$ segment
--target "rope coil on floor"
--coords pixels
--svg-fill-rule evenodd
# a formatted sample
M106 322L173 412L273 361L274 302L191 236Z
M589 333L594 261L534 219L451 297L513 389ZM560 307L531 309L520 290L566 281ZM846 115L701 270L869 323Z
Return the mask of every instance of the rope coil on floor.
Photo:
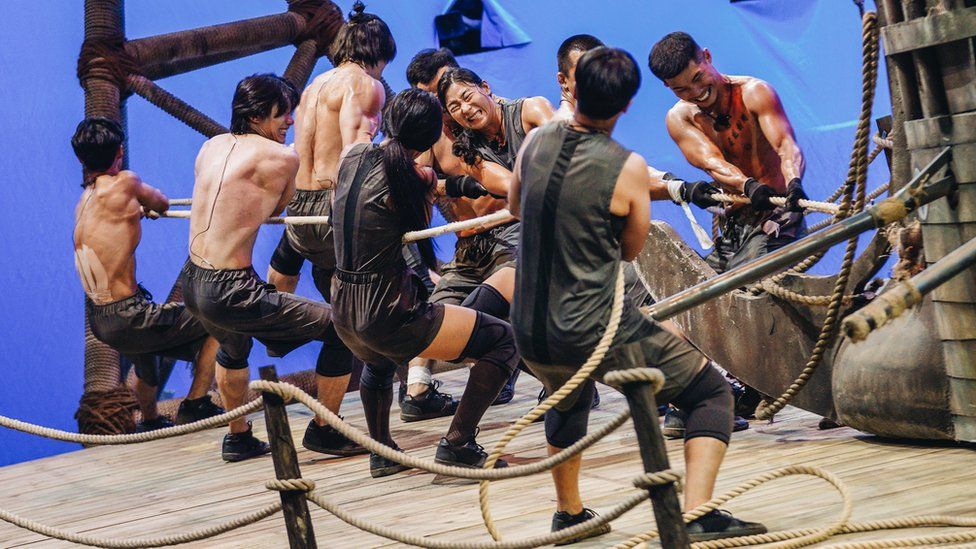
M107 435L98 435L70 432L41 426L25 422L4 416L0 416L0 426L51 439L88 445L121 445L146 442L179 436L217 427L261 409L263 405L263 397L259 398L222 414L194 422L156 430L138 433Z

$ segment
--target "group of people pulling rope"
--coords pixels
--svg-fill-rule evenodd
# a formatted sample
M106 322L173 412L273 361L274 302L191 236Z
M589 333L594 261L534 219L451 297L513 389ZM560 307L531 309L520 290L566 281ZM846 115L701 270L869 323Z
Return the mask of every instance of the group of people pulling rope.
M705 171L712 181L687 181L654 167L611 137L641 84L641 69L631 54L588 35L570 36L557 51L559 109L542 97L506 99L444 49L420 51L406 70L411 87L388 100L379 78L397 50L388 26L358 2L330 48L335 68L315 78L302 92L276 74L255 74L240 81L232 99L231 132L208 139L196 157L193 199L170 200L130 170L121 170L123 129L110 119L88 118L80 123L71 143L87 174L76 212L74 246L93 334L134 361L142 419L143 439L229 422L221 456L232 463L266 454L270 446L254 436L245 414L261 405L245 402L249 381L248 358L255 337L276 357L314 340L323 342L316 364L316 400L283 384L255 381L250 387L296 398L316 412L302 442L311 451L343 456L369 453L370 476L382 477L415 467L485 480L514 477L551 468L558 499L550 536L532 543L568 543L604 534L622 507L601 518L584 506L578 483L582 450L625 421L626 413L598 433L587 434L588 411L598 400L595 385L638 365L658 369L659 402L670 403L668 429L685 440L684 508L692 541L763 535L767 528L720 511L712 490L734 427L743 428L729 377L687 340L675 324L654 322L637 308L652 302L631 266L647 236L653 199L720 210L722 228L706 261L719 273L793 242L806 233L804 210L828 212L837 220L864 203L863 188L855 201L852 190L864 173L849 177L840 205L810 201L803 190L804 158L774 87L754 77L724 75L713 65L712 53L684 32L671 32L652 46L648 67L679 99L666 116L667 130L692 166ZM134 253L141 236L141 217L189 217L188 258L180 274L183 302L156 304L136 280ZM477 442L478 424L490 405L510 400L520 371L537 377L545 387L540 406L520 421L490 456ZM390 427L393 379L401 379L401 417L407 421L454 416L430 463L400 453ZM155 411L155 355L193 361L195 382L177 417L178 427ZM512 435L543 414L550 458L541 466L511 467L498 457ZM472 363L466 389L459 400L439 391L429 369L431 359ZM370 437L342 423L338 410L356 362L363 362L359 390ZM264 282L254 269L251 252L263 223L286 224ZM453 261L437 270L430 237L451 230L459 235ZM292 294L306 259L323 302ZM428 228L434 204L451 224ZM215 378L226 413L205 394ZM676 475L663 474L640 482L641 486L676 481ZM489 519L486 484L482 485L482 507L492 535L499 539ZM350 522L335 506L310 493L308 498ZM308 482L271 486L280 490L313 490ZM410 543L437 546L436 542L389 536ZM295 124L295 144L286 146L286 133ZM189 213L168 210L177 203L190 206Z

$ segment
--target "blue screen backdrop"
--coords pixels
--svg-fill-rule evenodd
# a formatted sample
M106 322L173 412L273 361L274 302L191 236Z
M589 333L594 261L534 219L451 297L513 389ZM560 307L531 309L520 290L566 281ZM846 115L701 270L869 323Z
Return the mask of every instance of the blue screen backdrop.
M647 158L651 165L691 178L701 174L689 167L667 135L662 119L676 98L646 70L647 55L653 42L668 32L684 29L712 51L715 64L725 73L754 75L770 82L780 93L807 158L806 189L812 198L824 198L845 177L860 99L860 19L850 0L750 0L732 4L724 0L496 0L531 39L529 44L462 57L460 61L487 79L498 93L510 98L539 94L558 102L555 51L562 39L576 33L592 33L608 44L629 49L643 66L644 82L628 113L621 119L615 138ZM0 119L9 127L0 138L0 164L7 184L0 186L0 256L3 260L0 297L0 358L4 375L0 387L0 414L67 430L77 428L73 417L83 386L83 299L71 256L73 209L80 191L80 169L70 150L69 137L83 114L83 95L75 77L76 59L83 36L83 1L6 0L0 20ZM194 157L205 138L136 96L128 101L130 167L172 197L191 196ZM134 38L282 12L286 3L278 0L169 0L165 2L129 1L126 10L127 35ZM288 47L159 81L162 86L222 123L229 123L231 94L238 79L255 72L282 72L294 50ZM406 87L404 72L410 57L421 48L436 46L432 20L445 7L445 0L371 0L366 9L385 18L397 39L399 54L384 74L395 90ZM187 253L187 226L184 220L145 221L143 240L137 252L139 279L160 298L166 295ZM73 450L79 447L0 429L0 466ZM254 253L256 270L263 273L282 229L263 228ZM275 362L283 373L313 367L317 348L311 345ZM655 203L651 215L671 223L692 243L691 231L677 207ZM890 113L885 75L882 71L874 116ZM187 389L186 367L178 366L169 389L179 396ZM887 171L880 161L871 171L870 189L887 180ZM439 255L446 259L454 249L452 236L439 240ZM270 363L262 347L255 345L251 364ZM317 296L306 271L298 293ZM836 268L840 256L836 251L821 265L822 273ZM323 58L314 75L331 68ZM338 1L344 12L350 10L351 0Z

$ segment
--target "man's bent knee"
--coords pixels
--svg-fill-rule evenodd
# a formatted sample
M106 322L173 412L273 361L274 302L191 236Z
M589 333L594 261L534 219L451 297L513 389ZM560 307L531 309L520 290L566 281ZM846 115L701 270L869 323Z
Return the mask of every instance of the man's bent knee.
M731 435L733 423L733 396L728 383L722 375L709 363L700 371L685 390L671 402L688 415L685 424L685 440L699 437L707 437L714 438L728 444Z

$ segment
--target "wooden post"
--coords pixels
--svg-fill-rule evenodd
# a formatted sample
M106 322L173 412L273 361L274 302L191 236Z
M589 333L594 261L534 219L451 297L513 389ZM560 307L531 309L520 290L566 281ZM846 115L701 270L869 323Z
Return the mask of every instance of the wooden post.
M275 394L264 392L264 411L269 440L272 448L272 456L277 479L293 479L302 478L285 408L283 399ZM310 515L305 494L300 491L281 491L280 496L290 545L292 549L317 549ZM264 366L259 369L261 380L278 382L275 366Z
M625 383L621 387L630 408L645 472L651 473L664 470L670 467L659 423L656 403L650 382L641 382ZM684 523L676 489L673 483L648 488L662 545L664 549L690 547L689 537Z

